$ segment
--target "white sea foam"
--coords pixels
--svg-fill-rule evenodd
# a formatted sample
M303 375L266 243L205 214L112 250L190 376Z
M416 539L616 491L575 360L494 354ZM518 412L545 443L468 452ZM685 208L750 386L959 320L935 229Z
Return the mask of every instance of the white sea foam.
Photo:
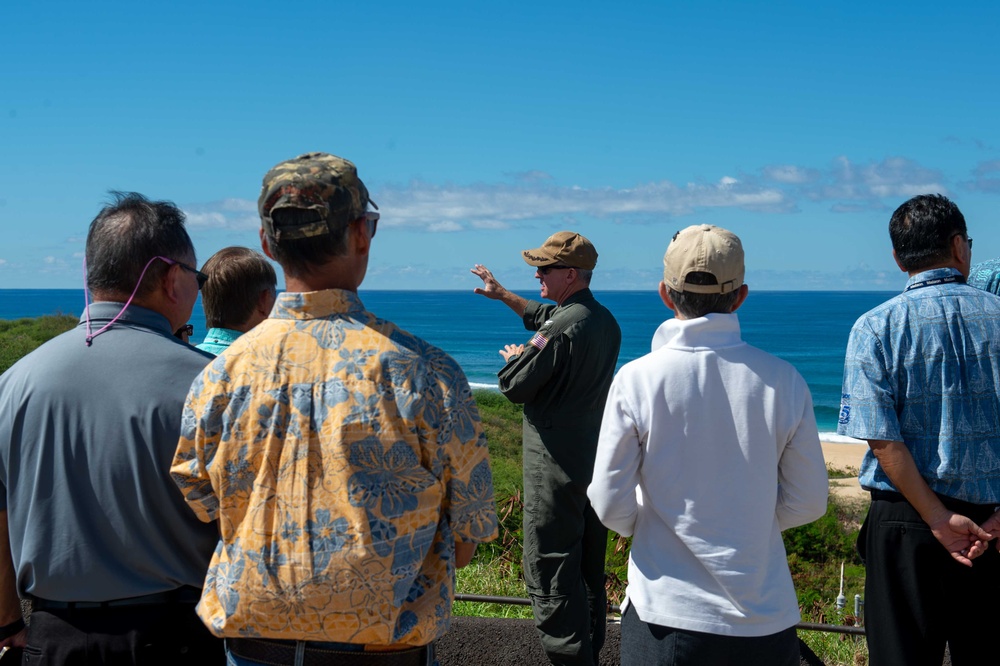
M830 443L857 444L866 444L866 440L861 440L841 435L834 432L820 432L819 437L820 441Z
M499 391L498 385L496 384L481 383L475 382L469 382L470 389L476 390L483 389L495 391Z

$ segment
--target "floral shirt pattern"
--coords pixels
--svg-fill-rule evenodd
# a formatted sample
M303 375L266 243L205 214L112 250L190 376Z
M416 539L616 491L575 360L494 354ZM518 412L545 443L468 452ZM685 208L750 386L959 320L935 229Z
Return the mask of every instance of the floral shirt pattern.
M281 294L270 318L237 340L194 381L185 405L181 436L171 472L190 506L203 521L218 520L221 538L210 565L198 612L215 635L346 642L374 645L424 645L447 631L453 598L455 541L484 542L497 537L497 520L486 441L469 384L459 366L446 353L365 311L358 295L344 290Z

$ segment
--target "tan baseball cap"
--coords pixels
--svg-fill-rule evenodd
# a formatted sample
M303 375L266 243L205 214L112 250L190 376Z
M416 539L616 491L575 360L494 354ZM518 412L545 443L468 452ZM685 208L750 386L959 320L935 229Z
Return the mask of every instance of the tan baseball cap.
M541 247L523 251L522 255L526 263L533 266L541 266L560 265L587 270L593 270L596 266L598 254L593 244L585 237L575 232L561 231L550 236Z
M726 294L743 286L745 272L744 253L740 239L730 231L711 225L692 225L675 234L664 256L664 281L669 288L675 291L708 294ZM691 272L709 273L716 278L716 284L691 284L685 281Z

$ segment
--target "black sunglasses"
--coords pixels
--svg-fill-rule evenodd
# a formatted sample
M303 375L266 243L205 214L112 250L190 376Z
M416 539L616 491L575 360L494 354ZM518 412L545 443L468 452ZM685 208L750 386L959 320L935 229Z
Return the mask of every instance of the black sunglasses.
M358 221L365 220L367 224L370 238L375 236L377 229L377 225L380 218L380 213L373 211L366 211L362 216L358 218Z
M162 256L156 256L155 259L159 259L170 265L177 265L182 268L195 274L199 288L200 291L209 278L208 276L195 268L178 261Z
M551 265L547 266L543 266L537 267L537 271L543 276L548 274L551 270L560 269L569 269L574 268L569 266L561 265Z

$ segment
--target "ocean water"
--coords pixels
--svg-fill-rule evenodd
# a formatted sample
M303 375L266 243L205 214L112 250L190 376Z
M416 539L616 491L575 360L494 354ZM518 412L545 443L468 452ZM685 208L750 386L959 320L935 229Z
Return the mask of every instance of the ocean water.
M839 410L840 390L848 333L855 320L866 311L896 294L892 292L753 291L738 312L744 340L795 364L811 388L818 425L826 441L838 440L834 433ZM525 342L530 336L507 306L467 291L364 291L359 294L369 310L451 353L460 364L474 387L496 387L496 373L503 364L498 352L504 344ZM624 334L618 367L649 352L652 333L670 314L654 291L595 291L596 298L614 313ZM0 319L13 319L57 313L80 315L84 303L82 290L4 290L0 289ZM204 315L198 302L190 319L195 328L193 342L200 343L206 332ZM521 293L528 298L537 297L537 293Z

